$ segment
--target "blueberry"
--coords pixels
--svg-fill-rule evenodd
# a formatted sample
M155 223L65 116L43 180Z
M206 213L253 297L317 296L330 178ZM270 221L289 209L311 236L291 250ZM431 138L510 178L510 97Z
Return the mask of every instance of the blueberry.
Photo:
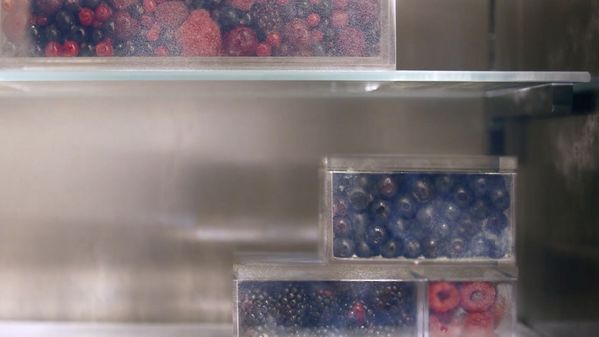
M464 240L462 238L456 237L451 239L450 239L447 245L447 255L451 258L460 258L464 256L466 248L466 244Z
M102 26L102 30L103 30L105 34L111 36L115 34L115 28L116 30L115 22L111 20L109 21L108 21Z
M352 177L349 175L339 174L335 174L333 180L333 193L342 195L346 195L350 189L352 185Z
M377 184L377 191L380 196L384 198L390 199L390 198L394 197L397 192L398 186L397 182L392 177L388 176L382 176L379 180Z
M349 207L349 203L347 199L339 197L333 199L333 214L343 216L347 214L348 212Z
M61 10L56 14L55 21L58 28L63 32L68 32L71 28L71 27L75 22L75 20L73 14L68 11L64 10Z
M500 187L490 190L489 197L493 206L498 210L503 211L509 208L510 204L510 196L509 192L505 189Z
M416 219L420 225L421 226L425 228L429 228L431 223L435 219L436 215L436 210L433 204L427 204L419 209L416 215Z
M334 217L333 222L333 229L335 237L342 237L347 238L351 236L352 234L352 228L350 220L346 217Z
M92 44L85 42L83 42L80 47L80 56L90 57L95 55L95 46Z
M459 207L463 209L468 207L472 202L473 200L473 196L471 191L464 185L461 184L456 186L452 192L452 199L455 204Z
M484 200L485 199L479 199L474 202L469 210L469 212L473 217L473 218L477 220L481 220L487 217L489 213L489 208Z
M76 12L81 8L80 4L80 0L65 0L64 2L64 6L67 10L72 12Z
M350 222L352 226L352 232L356 240L363 240L366 236L367 230L370 224L370 220L369 220L367 215L362 213L355 213L350 215Z
M448 221L444 220L435 220L431 223L430 236L431 238L439 240L447 238L452 232L453 230L453 226Z
M379 199L372 202L369 209L369 212L371 219L378 223L385 223L389 220L391 213L391 208L389 202L384 200Z
M69 39L73 40L79 43L80 43L86 40L87 36L87 32L85 28L81 27L82 26L73 25L69 33Z
M453 221L457 220L460 216L461 215L461 211L455 203L451 202L441 202L440 204L439 202L438 212L441 217L448 220Z
M472 178L471 176L470 185L475 195L479 197L485 195L490 189L492 184L491 180L488 175L474 175Z
M356 176L355 175L353 183L355 187L363 188L363 189L367 190L371 190L371 189L373 185L372 178L367 174L360 174Z
M45 29L44 33L46 41L58 41L60 38L61 34L57 27L54 25L48 25Z
M384 226L378 225L374 225L370 227L369 227L367 231L366 240L368 244L375 248L379 247L388 239L388 235L387 231Z
M441 254L441 245L440 241L431 238L423 241L422 244L423 255L427 258L438 258Z
M353 241L345 238L336 238L334 241L333 251L335 257L346 258L353 256L354 252L354 245Z
M118 43L115 47L115 54L118 56L131 56L135 54L135 44L131 41L126 41L124 42Z
M416 238L412 237L406 237L404 240L404 253L405 257L410 258L416 258L420 256L422 254L420 242Z
M103 40L105 36L103 31L100 29L94 29L92 33L92 40L94 43L98 43L102 41Z
M389 232L396 238L400 238L404 237L409 234L413 226L412 221L403 218L397 217L392 219L387 225Z
M449 193L452 189L454 184L454 179L452 175L437 175L434 180L435 186L436 191L440 194L444 195Z
M508 226L508 220L506 215L502 212L495 211L490 214L482 223L482 228L484 232L490 233L498 235Z
M348 197L350 206L357 211L364 211L368 206L371 201L371 196L362 188L353 188L349 193Z
M93 9L94 9L100 4L101 0L82 0L83 4L85 7L89 7Z
M363 241L358 241L355 248L355 254L359 257L363 258L367 258L379 255L379 250L372 249L368 244L367 242Z
M420 177L413 181L411 188L412 188L412 192L411 190L412 195L418 202L423 203L430 201L432 198L434 193L432 184L428 178L424 177Z
M459 218L455 227L455 233L460 236L468 239L477 234L481 232L481 225L480 221L476 220L470 213L464 212Z
M476 235L471 239L469 247L469 252L472 257L497 257L498 244L496 239L492 236L486 235L481 233Z
M388 240L381 248L381 255L385 258L393 258L398 257L401 253L402 246L400 241L398 240Z
M411 196L406 194L399 197L396 202L396 211L398 215L404 218L411 218L415 215L417 208L416 202Z

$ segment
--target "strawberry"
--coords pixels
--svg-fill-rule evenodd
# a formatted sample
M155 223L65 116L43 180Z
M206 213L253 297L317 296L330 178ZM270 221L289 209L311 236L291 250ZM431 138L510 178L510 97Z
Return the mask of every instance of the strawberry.
M184 2L178 1L169 1L156 6L155 13L156 22L160 25L169 28L174 29L179 27L185 20L189 16L189 12Z
M459 292L457 288L454 284L447 282L434 282L429 287L429 305L430 309L436 312L440 313L444 313L452 310L456 308L459 304L460 299Z
M463 284L460 291L461 301L462 307L469 312L480 312L488 310L495 302L497 293L494 284L487 282L473 282Z
M217 56L221 54L222 50L222 41L220 29L216 22L210 17L210 13L205 10L201 9L192 11L191 13L176 32L176 39L181 47L181 56Z

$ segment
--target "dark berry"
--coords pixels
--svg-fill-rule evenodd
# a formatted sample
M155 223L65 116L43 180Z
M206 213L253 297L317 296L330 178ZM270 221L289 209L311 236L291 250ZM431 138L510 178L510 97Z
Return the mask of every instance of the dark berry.
M370 194L366 192L363 188L354 188L349 192L348 197L350 205L354 210L359 211L364 211L368 206L372 198Z
M336 238L337 237L351 237L352 233L352 226L350 220L346 217L335 217L333 220L333 230Z
M98 43L104 40L105 35L103 30L99 29L94 29L92 32L92 40L94 43Z
M222 29L226 31L230 29L235 26L241 25L240 19L242 15L241 11L235 8L229 6L225 6L221 8L213 11L212 14L213 18L217 21Z
M233 29L226 34L225 39L225 51L227 55L232 56L253 56L256 54L256 50L258 43L256 32L250 28L245 26L238 26Z
M44 33L45 39L48 41L57 41L60 39L61 35L60 31L58 29L55 25L50 25L45 28Z
M239 311L241 324L248 326L255 326L264 324L268 320L274 305L274 299L270 296L266 290L261 287L252 287L248 289L241 288L239 296Z
M388 176L384 176L379 179L379 180L377 184L377 191L380 196L388 199L394 197L397 192L398 186L397 187L397 182L392 177Z
M433 186L429 179L425 177L421 177L414 180L411 187L412 191L411 190L412 195L418 202L423 203L427 202L431 200L434 194Z
M397 217L392 219L387 225L389 232L396 238L402 238L408 235L412 231L413 227L413 222L403 218Z
M135 55L135 49L136 51L135 45L133 42L129 41L125 41L120 43L115 46L115 55L120 56L130 56Z
M469 188L462 184L455 186L453 191L452 192L452 199L455 204L459 207L463 209L469 207L473 200L473 195Z
M81 7L80 2L80 0L64 0L64 8L69 11L74 12L75 12L79 11Z
M132 18L128 12L124 11L119 11L114 15L115 33L118 38L124 40L132 39L139 30L139 23L137 19Z
M431 222L430 233L430 237L437 240L441 240L447 238L453 231L453 227L451 223L445 220L435 219L437 220L435 220Z
M137 19L139 19L145 12L145 8L144 10L143 4L139 3L134 3L136 4L131 5L128 9L131 16Z
M348 212L349 207L349 203L347 199L342 197L336 197L333 202L333 214L336 215L343 216L347 214Z
M481 233L474 236L471 240L468 249L469 252L472 257L500 257L498 251L499 251L498 244L495 237Z
M94 9L101 3L101 0L82 0L82 3L84 7L88 7Z
M70 39L79 43L85 41L88 35L86 29L80 26L73 25L75 26L72 26L68 36L69 36Z
M370 308L361 300L357 300L352 303L349 307L347 314L347 319L350 326L359 327L365 327L372 319L374 315Z
M457 205L451 202L440 202L438 208L439 206L438 211L439 216L446 220L455 221L460 217L461 213L461 211Z
M489 197L493 206L498 210L503 211L509 208L510 206L510 195L508 191L506 189L502 188L495 188L489 192Z
M430 226L433 220L437 217L436 213L436 209L434 205L432 204L427 204L419 209L416 215L416 220L418 221L419 225L423 227L424 228L430 228Z
M441 242L432 238L430 238L423 241L422 244L423 255L427 258L437 258L442 255L441 254L442 248Z
M447 245L447 254L445 254L451 258L460 258L464 256L465 254L466 248L466 244L464 240L461 238L458 237L450 239Z
M434 178L436 192L443 195L444 195L449 193L452 189L454 184L454 179L452 175L439 175Z
M68 32L71 28L72 25L74 25L75 21L73 14L70 12L65 10L61 10L56 14L55 21L58 28L63 32Z
M434 311L440 313L445 313L450 311L454 309L459 305L460 301L460 293L458 289L454 284L447 282L432 282L429 286L429 308Z
M491 182L487 175L476 175L472 177L471 178L470 182L471 188L472 190L477 197L479 197L485 195L490 190L491 186Z
M391 207L389 202L381 199L372 202L369 208L369 214L371 218L377 223L386 223L390 217L392 212Z
M329 326L334 323L338 319L339 313L338 295L336 291L336 287L328 282L321 284L316 284L310 293L308 306L306 312L304 323L304 327L324 327Z
M58 11L63 5L64 4L64 0L35 0L35 4L37 9L43 14L48 16L52 15ZM23 1L21 0L16 0L19 1Z
M355 253L358 257L363 258L367 258L379 255L380 254L380 250L376 250L371 248L366 241L359 241L356 245L355 249Z
M416 201L409 195L405 194L400 196L397 200L395 206L396 204L396 210L398 215L404 218L411 218L416 214L417 208Z
M359 213L355 213L350 216L350 221L352 228L352 232L356 240L364 239L366 235L368 227L370 226L370 221L367 215Z
M404 239L404 255L405 257L414 259L422 255L422 252L421 245L418 239L410 236L409 236Z
M497 293L494 284L487 282L473 282L469 283L463 284L460 290L461 305L467 312L483 312L489 309L495 302Z
M354 244L352 240L345 238L336 238L334 241L333 249L333 253L335 257L346 258L348 258L354 255Z
M378 225L374 225L370 227L369 227L367 231L366 238L367 243L373 247L378 247L382 246L383 243L387 241L388 237L388 235L387 231L384 226Z
M458 236L463 237L468 239L477 234L481 231L481 222L475 219L470 213L464 212L457 221L455 228L455 232Z
M473 218L477 220L481 220L487 217L490 211L488 206L484 199L480 199L475 201L472 205L469 210L469 212L473 217Z
M347 195L347 194L351 187L353 183L352 177L349 175L336 174L333 178L333 192L334 194L338 194L343 196ZM276 47L271 41L267 41L267 42Z
M505 214L502 212L495 211L490 214L489 217L482 221L482 230L493 234L498 235L508 226L508 220Z
M85 42L83 42L80 47L80 56L90 57L95 55L95 45Z
M380 254L385 258L394 258L399 256L402 252L402 246L401 241L397 240L390 240L383 244L381 248Z
M305 290L299 283L293 283L288 285L282 290L277 299L276 305L277 313L277 323L286 327L299 327L304 320L306 312L308 308L309 299L308 298Z
M29 28L29 34L32 40L33 41L38 43L42 41L44 39L43 35L40 30L38 26L34 25L31 25Z

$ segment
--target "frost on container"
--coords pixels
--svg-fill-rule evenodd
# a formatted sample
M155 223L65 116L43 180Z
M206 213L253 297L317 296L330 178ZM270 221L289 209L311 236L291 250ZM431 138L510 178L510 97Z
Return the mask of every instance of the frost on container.
M368 59L379 59L374 63L394 67L394 0L1 0L2 56L85 57L136 56L233 57L250 57L337 58L359 59L364 61L349 61L356 65L369 63Z
M325 188L324 207L322 217L326 257L336 260L345 259L375 259L383 261L402 260L467 261L478 260L483 261L513 260L515 160L508 158L486 157L398 157L358 157L330 159L325 168Z

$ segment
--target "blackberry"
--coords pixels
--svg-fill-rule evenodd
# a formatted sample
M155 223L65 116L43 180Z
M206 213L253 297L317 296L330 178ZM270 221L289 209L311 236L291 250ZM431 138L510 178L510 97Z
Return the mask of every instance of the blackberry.
M229 6L224 6L211 12L214 20L218 22L221 28L225 31L227 31L236 26L243 24L248 18L244 12L233 7Z
M71 26L75 24L75 19L72 13L63 9L56 14L55 21L58 28L63 32L68 32L71 28Z
M304 288L300 283L290 283L285 286L278 295L275 306L276 308L276 320L279 325L287 327L297 328L301 326L305 318L305 315L309 305L309 301Z
M256 3L252 7L250 12L254 20L255 25L261 30L265 33L276 31L280 31L282 26L283 22L280 12L280 7L274 2L267 2L263 4Z
M45 28L44 32L44 36L46 41L57 41L61 38L61 34L57 27L54 25L49 25Z
M265 290L257 286L256 287L252 287L241 292L239 302L239 309L241 324L248 326L256 326L265 324L271 315L272 306L274 301L270 295Z
M373 285L373 300L374 308L378 310L382 310L386 311L409 307L413 306L414 297L413 294L413 290L409 286L398 283L381 282L383 283Z
M305 315L304 326L311 327L330 327L338 317L339 311L339 305L337 301L337 294L335 286L329 282L324 284L315 286L310 293L310 301Z

